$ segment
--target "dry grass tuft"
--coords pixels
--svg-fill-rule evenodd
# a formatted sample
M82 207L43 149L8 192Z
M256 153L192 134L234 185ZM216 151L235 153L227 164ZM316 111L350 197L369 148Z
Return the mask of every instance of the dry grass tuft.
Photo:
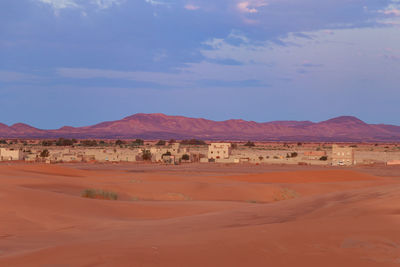
M94 199L113 200L117 200L118 198L118 194L113 192L106 191L95 189L85 189L81 194L82 197L90 198Z

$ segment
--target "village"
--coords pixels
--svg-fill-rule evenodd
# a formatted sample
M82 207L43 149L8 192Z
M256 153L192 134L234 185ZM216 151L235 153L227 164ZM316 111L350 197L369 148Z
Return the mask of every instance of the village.
M109 141L83 140L79 141L60 138L56 140L2 140L0 150L0 161L11 161L42 162L51 164L60 163L86 162L115 163L119 162L156 163L162 164L211 163L240 164L240 163L261 164L331 165L336 166L367 165L400 165L400 146L396 144L339 144L317 143L279 143L229 142L206 142L199 140L185 140L178 142L174 140L166 141L146 141L139 139L128 141Z

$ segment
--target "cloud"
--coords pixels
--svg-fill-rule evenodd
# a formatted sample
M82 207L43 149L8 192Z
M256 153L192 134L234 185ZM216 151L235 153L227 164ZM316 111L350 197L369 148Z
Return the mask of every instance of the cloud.
M88 9L94 7L98 9L106 9L110 8L115 5L119 5L126 1L124 0L34 0L40 3L49 5L54 11L56 15L58 15L60 10L67 9L78 9L83 10ZM88 14L84 11L81 12L85 16Z
M245 13L258 13L258 8L263 7L268 5L269 4L262 0L251 0L249 1L244 1L240 2L237 4L237 8L240 12Z
M197 10L201 7L191 4L186 4L184 8L188 10L193 10L191 11L196 10Z
M0 81L5 82L27 82L37 80L39 79L39 77L31 74L21 73L22 72L8 71L1 71L0 69Z
M68 8L78 8L80 7L76 2L75 0L36 0L39 2L50 5L54 10L58 10Z
M123 0L92 0L92 3L96 5L101 9L106 9L112 7L114 5L119 5L123 3L125 1Z
M160 0L145 0L145 2L150 4L154 6L166 5L170 5L170 2L168 2Z
M400 16L400 9L390 9L382 11L381 12L386 15Z

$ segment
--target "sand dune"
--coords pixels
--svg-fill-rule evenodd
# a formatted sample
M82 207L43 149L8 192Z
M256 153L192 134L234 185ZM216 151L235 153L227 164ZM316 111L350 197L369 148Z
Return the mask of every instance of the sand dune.
M142 172L83 170L60 166L22 165L0 166L0 266L400 266L400 185L398 177L378 177L351 170L325 170L233 175L214 175L198 173L166 172ZM81 191L87 188L95 188L117 192L120 197L117 201L96 200L81 197Z

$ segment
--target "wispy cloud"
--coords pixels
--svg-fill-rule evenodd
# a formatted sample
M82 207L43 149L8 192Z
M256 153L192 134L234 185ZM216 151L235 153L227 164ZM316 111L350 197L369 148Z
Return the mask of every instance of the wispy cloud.
M0 81L3 82L29 82L40 79L39 78L39 77L35 75L18 72L12 71L4 71L0 70Z
M198 10L200 7L196 5L190 4L186 4L184 8L188 10L193 10L191 11L195 10Z
M145 2L150 4L154 6L166 5L170 5L171 3L169 1L157 0L145 0Z
M237 4L237 7L240 12L247 13L258 13L260 7L263 7L268 5L268 3L262 0L251 0L247 1L242 1Z
M48 5L53 9L56 15L58 15L61 10L66 9L77 9L81 10L83 15L86 15L86 12L83 10L89 9L93 7L99 9L106 9L110 8L115 5L119 5L126 1L124 0L34 0L38 3L40 3Z
M400 9L389 9L381 11L381 13L382 13L386 15L400 16Z

